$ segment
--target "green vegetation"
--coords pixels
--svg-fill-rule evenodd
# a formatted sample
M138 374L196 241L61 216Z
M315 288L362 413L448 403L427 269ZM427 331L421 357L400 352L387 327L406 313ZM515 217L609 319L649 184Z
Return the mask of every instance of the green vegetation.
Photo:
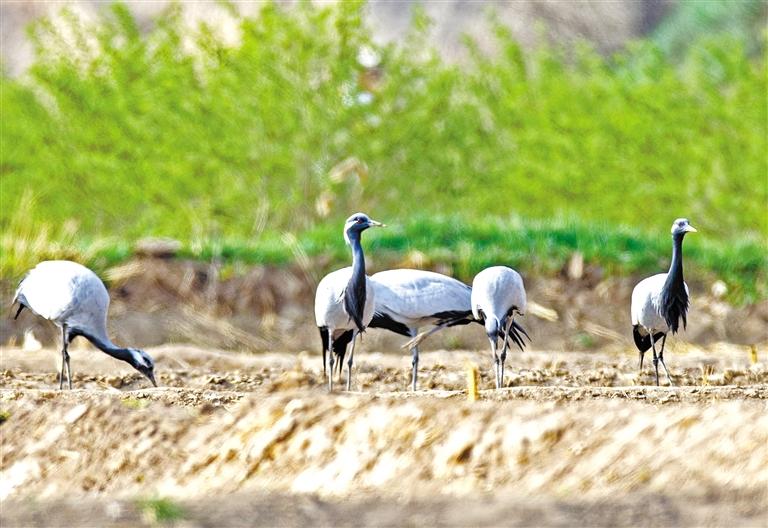
M750 56L742 40L729 33L706 35L674 59L662 50L664 43L638 42L614 57L604 58L586 46L572 50L543 49L526 55L503 28L496 28L499 53L491 58L476 52L462 67L445 64L423 44L428 21L417 15L410 37L396 46L376 47L361 20L361 4L344 2L331 6L304 4L288 10L267 3L257 18L239 20L240 42L229 45L210 27L185 28L177 6L167 10L144 36L124 6L117 5L93 28L64 11L61 21L41 23L33 29L38 55L27 79L2 78L0 226L3 276L14 276L43 256L75 256L99 267L127 258L135 239L149 235L175 237L184 242L186 255L237 262L283 262L332 253L335 265L348 259L339 234L342 219L358 209L397 227L370 237L368 243L393 263L419 249L428 263L448 263L464 279L488 263L505 262L527 270L556 270L575 250L614 274L663 269L669 254L668 230L674 217L687 216L702 232L685 247L693 271L725 279L741 301L766 296L768 214L768 129L764 46ZM379 67L366 70L357 58L363 48L379 58Z
M163 498L155 499L142 500L138 502L139 509L149 518L147 520L154 525L161 525L172 524L183 519L185 515L183 508L179 505L168 499Z

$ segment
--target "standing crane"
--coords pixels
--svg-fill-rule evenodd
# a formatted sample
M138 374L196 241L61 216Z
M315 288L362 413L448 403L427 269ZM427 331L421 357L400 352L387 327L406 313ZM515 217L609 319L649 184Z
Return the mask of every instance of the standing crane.
M325 276L318 285L315 298L315 316L322 342L324 370L327 354L329 363L328 380L329 391L333 391L334 355L338 355L343 359L347 343L352 343L349 356L346 388L350 391L355 338L364 331L373 317L374 305L374 291L369 279L365 274L365 261L361 241L362 232L371 227L385 227L381 223L371 219L364 213L355 213L346 220L344 228L344 239L352 249L352 266L335 271Z
M633 290L631 298L631 318L634 341L639 351L640 372L642 371L644 354L648 349L653 349L653 361L655 372L656 385L659 386L659 375L658 364L661 363L666 373L669 383L673 385L671 377L663 358L665 343L668 332L677 333L681 319L684 329L687 325L687 313L689 305L689 291L683 276L683 264L682 245L685 234L698 231L684 218L678 218L672 225L671 232L673 241L672 260L668 272L654 275L639 282ZM661 349L657 357L655 345L661 339Z
M495 385L497 389L503 386L504 372L504 366L510 338L523 352L525 345L523 335L531 340L527 333L514 319L515 314L524 315L526 308L526 294L522 278L516 270L503 266L493 266L485 269L476 275L473 281L471 299L471 305L474 317L483 323L490 343L494 361L495 379ZM498 342L499 338L503 339L501 355L497 354Z
M75 337L82 336L106 354L128 363L151 381L153 385L157 386L154 375L154 361L146 352L133 348L121 348L112 343L107 334L107 316L110 299L106 287L94 272L86 267L72 261L44 261L35 266L21 281L14 297L13 304L20 304L14 318L17 318L25 307L39 316L52 321L62 330L62 363L59 378L59 389L63 389L65 367L69 389L73 389L68 346Z
M458 280L436 272L410 269L396 269L376 273L370 277L375 293L375 308L373 318L369 324L369 328L383 328L407 337L416 338L420 327L434 325L433 329L417 339L411 339L405 346L411 347L412 361L412 390L416 391L419 359L418 343L427 336L444 328L467 324L473 321L470 300L471 288Z

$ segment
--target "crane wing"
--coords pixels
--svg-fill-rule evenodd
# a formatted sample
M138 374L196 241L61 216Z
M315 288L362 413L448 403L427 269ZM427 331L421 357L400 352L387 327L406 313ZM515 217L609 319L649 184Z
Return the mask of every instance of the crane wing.
M450 318L465 317L471 313L470 300L471 290L469 286L455 279L441 274L420 270L401 269L382 272L372 275L370 279L374 287L376 313L388 317L409 327L436 323L426 319L435 319L439 321Z

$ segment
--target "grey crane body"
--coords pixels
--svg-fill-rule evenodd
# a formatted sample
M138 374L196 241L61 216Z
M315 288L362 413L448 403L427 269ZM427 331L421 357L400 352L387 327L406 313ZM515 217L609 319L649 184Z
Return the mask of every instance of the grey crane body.
M687 328L687 313L689 305L689 291L684 279L682 246L685 233L696 232L687 219L681 218L674 221L671 229L673 242L672 260L668 272L654 275L639 282L633 290L631 300L631 318L634 342L639 351L640 361L640 370L642 370L644 353L652 348L657 386L659 383L658 366L661 362L671 386L672 380L663 357L664 348L668 332L677 333L681 320L684 328ZM657 356L656 343L661 338L661 350Z
M68 346L74 338L81 336L87 339L95 346L105 353L115 358L126 362L145 376L156 386L154 375L154 363L151 357L144 351L132 348L122 348L112 343L107 334L107 318L109 303L109 295L102 281L89 269L77 263L69 261L44 261L28 272L20 283L13 300L14 304L19 303L16 319L25 307L37 315L51 321L62 329L62 364L59 380L59 389L63 388L64 374L66 369L69 388L72 388L70 361Z
M504 372L504 366L510 339L523 351L525 346L524 336L530 339L526 331L514 319L515 315L525 315L527 299L522 278L515 270L504 266L495 266L487 268L476 275L473 281L471 304L474 317L484 324L491 347L494 363L496 388L503 386ZM499 339L502 339L502 349L500 354L497 353Z
M315 316L322 342L323 364L324 374L326 370L326 356L328 360L328 382L329 390L333 389L334 356L338 355L343 359L347 344L351 342L351 348L348 361L347 390L351 389L351 371L356 337L365 330L373 315L374 292L369 280L365 273L365 263L363 250L361 244L361 232L370 227L384 226L362 213L357 213L346 219L343 237L352 250L352 266L335 271L325 276L318 285L315 297Z
M419 339L413 339L405 345L411 347L412 359L412 390L416 390L417 385L419 354L418 343L428 335L447 327L469 324L474 321L470 305L471 288L462 282L442 274L429 271L409 269L397 269L376 273L370 277L375 293L375 311L369 327L386 329L407 337L416 338L420 327L427 326L435 327Z

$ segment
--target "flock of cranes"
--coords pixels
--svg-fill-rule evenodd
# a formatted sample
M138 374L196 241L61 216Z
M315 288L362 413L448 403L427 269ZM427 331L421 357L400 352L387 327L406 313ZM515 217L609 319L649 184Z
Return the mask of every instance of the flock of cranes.
M471 287L453 278L434 272L409 269L387 270L367 277L361 239L362 233L370 227L386 227L363 213L357 213L346 219L343 237L352 250L352 265L326 275L317 286L315 301L315 317L322 344L323 368L331 392L336 364L340 377L347 359L346 389L351 390L355 341L368 328L381 328L411 338L403 347L410 348L412 356L412 389L416 390L418 381L419 345L426 337L447 327L477 323L484 326L493 356L496 388L503 387L505 359L511 342L524 351L529 335L515 318L526 314L526 294L522 277L513 269L503 266L489 267L476 275ZM62 360L58 388L63 389L65 371L70 389L72 384L68 347L72 339L81 335L106 354L130 364L156 386L153 360L146 352L133 348L121 348L111 342L106 329L109 296L105 286L95 273L78 263L67 261L44 261L28 272L19 285L12 304L19 304L16 316L25 308L54 323L62 330ZM652 349L656 382L659 386L658 363L665 369L669 383L673 384L663 356L667 333L677 333L681 320L685 329L689 302L688 288L683 279L682 244L686 233L697 231L682 217L672 224L673 253L669 271L646 278L634 288L631 299L631 318L634 340L640 355L640 371L646 350ZM433 327L419 334L420 327ZM660 338L662 343L657 355L656 347Z

